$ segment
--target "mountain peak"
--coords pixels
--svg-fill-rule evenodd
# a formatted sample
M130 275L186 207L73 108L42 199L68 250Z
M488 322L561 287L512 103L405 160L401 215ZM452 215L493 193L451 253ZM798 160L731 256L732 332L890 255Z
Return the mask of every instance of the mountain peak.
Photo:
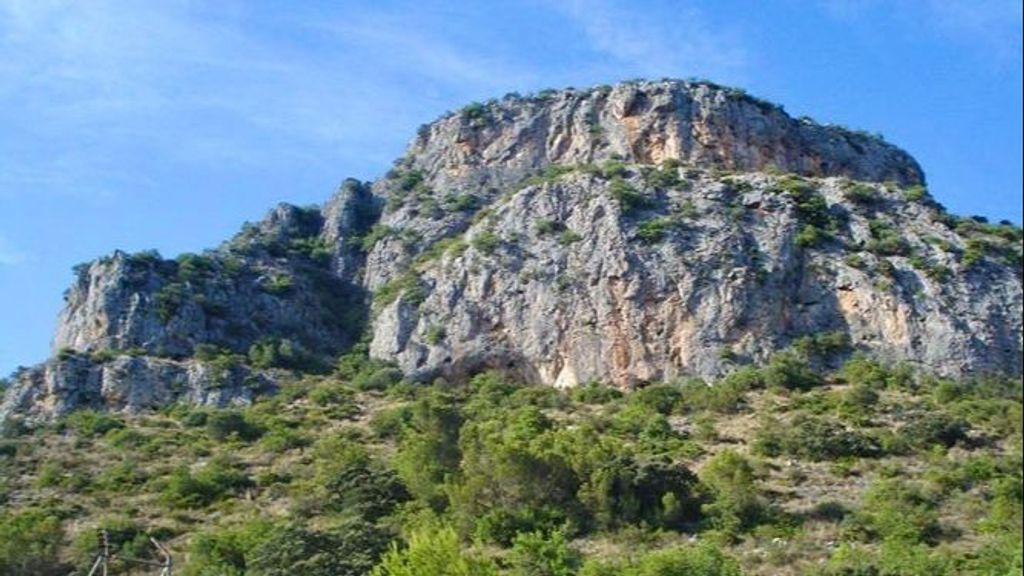
M617 159L628 163L649 164L677 161L689 166L744 172L776 170L814 177L841 176L863 181L893 181L905 185L924 184L924 175L916 161L907 153L876 136L790 117L781 107L753 97L743 91L702 81L661 80L628 82L585 89L546 90L530 96L511 95L484 103L473 103L420 129L405 158L406 166L424 171L445 185L490 183L500 185L551 165L575 165Z

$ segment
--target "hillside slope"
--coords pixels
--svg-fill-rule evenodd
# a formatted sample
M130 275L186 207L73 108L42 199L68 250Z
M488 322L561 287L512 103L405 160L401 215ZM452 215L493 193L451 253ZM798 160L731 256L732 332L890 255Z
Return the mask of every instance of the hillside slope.
M151 574L125 558L156 559L149 536L164 542L184 576L683 576L794 575L931 576L1019 574L1023 563L1021 228L950 215L928 194L921 169L908 154L874 136L791 118L776 106L711 83L664 81L541 93L468 106L423 127L390 172L375 182L346 181L322 207L280 205L214 250L167 259L154 252L113 254L75 268L48 362L13 374L0 405L0 576L82 575L94 559L101 530L111 539L114 574Z

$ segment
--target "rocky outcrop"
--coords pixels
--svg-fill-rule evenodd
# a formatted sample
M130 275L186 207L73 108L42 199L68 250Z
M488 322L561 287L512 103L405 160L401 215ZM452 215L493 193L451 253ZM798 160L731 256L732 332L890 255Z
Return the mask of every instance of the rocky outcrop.
M320 369L362 335L367 321L367 296L357 280L364 250L353 239L366 232L376 218L380 202L363 183L348 179L324 206L304 208L283 204L270 211L264 221L245 225L240 233L217 249L167 260L155 252L128 254L120 251L75 268L75 281L67 291L53 342L54 359L14 375L0 409L0 421L16 413L32 419L48 419L79 407L101 407L132 412L180 401L210 406L249 402L256 393L274 390L274 371L247 369L246 363L285 368Z
M763 361L802 336L838 331L849 334L856 348L892 362L909 362L929 372L957 375L1021 370L1021 288L1019 272L991 260L963 266L966 241L946 226L933 223L937 208L904 200L905 189L838 179L799 179L758 174L730 175L676 168L655 172L640 166L623 168L624 177L611 179L580 170L519 190L493 206L489 216L472 225L456 246L434 260L412 266L413 299L396 298L377 315L371 352L377 357L397 360L404 372L423 379L439 374L466 373L488 367L513 371L527 379L566 387L589 381L613 382L622 386L689 375L710 376L728 371L738 362ZM649 183L668 171L678 183L660 188ZM852 190L872 198L866 206L846 201ZM899 235L887 245L878 237L890 233ZM820 202L817 214L808 214L807 204ZM630 202L622 189L637 196Z
M553 164L575 165L617 158L630 163L655 164L671 159L695 166L736 171L761 171L769 168L809 176L843 176L866 181L896 181L902 184L923 184L923 172L910 155L876 137L789 117L779 106L751 97L741 91L703 82L626 82L615 87L551 92L532 97L512 96L483 105L471 105L422 129L407 154L408 168L421 169L438 189L475 183L498 186L518 181L522 176Z
M372 214L374 200L365 187L348 181L322 211L318 208L301 208L283 204L272 210L262 222L246 226L240 234L219 249L200 254L188 254L167 261L155 253L128 254L120 252L76 268L76 281L64 296L66 304L59 318L53 345L55 355L62 350L89 352L100 350L132 350L163 357L181 358L192 355L198 346L211 346L238 353L246 353L252 345L264 341L287 341L314 354L338 354L361 332L364 319L361 289L354 281L361 253L345 241L361 231L366 213Z
M762 361L805 335L838 331L848 335L855 349L943 374L1022 373L1021 235L1018 227L952 217L926 195L923 173L910 155L875 136L789 117L781 108L735 90L703 82L660 81L541 93L470 105L423 127L390 172L370 185L349 179L325 205L305 208L282 205L214 251L167 260L154 253L114 254L78 268L54 340L55 360L17 375L0 411L49 417L81 405L133 410L180 400L214 404L243 401L273 380L272 372L259 371L260 385L213 386L205 370L231 363L304 369L328 364L370 328L370 355L395 363L413 379L469 374L486 367L514 372L526 380L562 386L599 379L627 387L643 381L721 374L738 363Z
M130 412L159 408L177 401L184 401L194 405L216 407L249 404L257 394L272 392L276 387L270 373L255 372L242 365L218 366L196 361L179 362L165 359L124 355L112 357L105 361L97 362L85 356L65 354L63 358L55 358L40 365L15 374L12 386L0 404L0 422L14 416L30 421L51 419L77 409L88 408Z
M628 83L588 90L551 91L528 97L511 95L499 101L472 105L421 128L406 154L386 178L374 184L375 192L390 201L382 223L391 229L403 231L406 236L387 238L370 254L366 276L368 286L373 290L392 278L392 272L410 259L409 244L428 245L437 239L465 229L472 211L444 209L467 198L480 205L489 203L526 179L553 166L575 166L617 160L633 164L656 164L671 160L695 167L742 172L771 170L816 177L839 176L874 182L892 181L902 185L924 184L924 175L914 158L882 139L836 126L823 126L806 119L792 119L779 107L736 90L704 82L661 81Z

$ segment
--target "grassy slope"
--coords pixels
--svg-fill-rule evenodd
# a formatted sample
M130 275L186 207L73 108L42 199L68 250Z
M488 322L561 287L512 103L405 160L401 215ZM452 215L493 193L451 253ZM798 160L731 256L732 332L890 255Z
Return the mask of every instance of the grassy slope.
M209 542L240 530L259 542L267 520L282 525L294 520L308 530L330 532L357 515L371 521L387 539L408 537L411 528L429 521L454 526L470 556L490 558L514 574L573 574L581 554L591 564L583 573L600 575L599 561L641 557L645 551L708 541L724 549L750 574L1005 573L1021 558L1021 395L1019 383L978 382L965 384L922 378L856 361L820 380L791 366L742 371L712 390L696 382L654 386L625 397L596 385L565 393L546 388L517 387L489 374L463 385L414 386L390 381L382 367L365 363L341 376L298 376L279 395L238 411L208 411L174 407L163 413L120 418L85 412L35 431L9 431L0 451L0 566L12 573L65 573L47 563L56 556L66 566L86 567L99 525L109 527L127 554L148 555L141 533L155 534L168 544L185 574L229 574L210 552ZM572 486L586 485L602 455L586 456L599 437L612 453L630 453L639 461L663 458L697 473L701 480L690 496L703 513L673 521L662 511L628 514L625 507L604 508L583 496L552 501L544 475L568 468ZM498 511L552 505L566 513L554 521L517 519L522 532L545 532L566 521L569 540L565 571L528 569L522 551L481 519ZM441 477L424 469L446 459L429 440L442 441L459 433L462 450ZM396 488L389 493L353 494L351 487L375 482ZM14 557L35 553L45 560L34 568L15 568ZM336 482L356 469L373 470L342 489ZM240 555L255 554L236 542ZM534 478L529 470L551 466ZM36 540L33 553L23 539Z

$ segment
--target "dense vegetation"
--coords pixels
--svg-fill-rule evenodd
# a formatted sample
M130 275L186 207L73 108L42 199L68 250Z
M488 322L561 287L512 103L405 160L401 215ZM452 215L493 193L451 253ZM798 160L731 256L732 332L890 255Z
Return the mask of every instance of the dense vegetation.
M107 529L118 553L150 558L149 534L168 542L184 575L519 575L539 576L795 574L851 575L920 574L1017 574L1022 564L1021 383L997 379L957 382L928 377L854 356L835 371L813 371L847 346L841 337L804 338L763 367L740 366L712 386L697 380L652 384L627 394L595 383L568 391L520 385L492 372L458 383L409 384L396 369L353 352L341 359L332 375L297 375L278 394L245 408L214 410L175 406L161 413L127 418L82 410L46 427L7 426L0 448L0 574L63 574L88 567L99 527Z

